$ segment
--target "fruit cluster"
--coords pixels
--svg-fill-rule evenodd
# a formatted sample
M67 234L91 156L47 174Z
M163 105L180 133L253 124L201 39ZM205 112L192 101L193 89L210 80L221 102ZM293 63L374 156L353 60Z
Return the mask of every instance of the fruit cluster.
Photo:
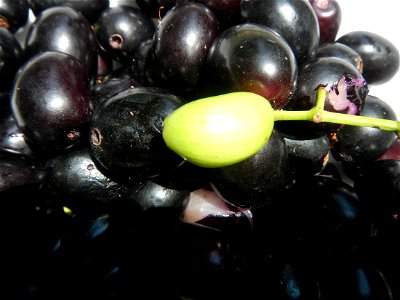
M3 274L0 286L4 299L70 299L78 295L86 298L192 300L213 299L303 299L312 300L349 299L400 299L400 249L397 240L400 235L400 123L393 108L377 96L369 93L370 86L388 83L399 70L400 54L392 42L372 32L355 30L337 38L342 16L339 2L330 0L0 0L0 197L2 205L0 232L3 241L0 258Z

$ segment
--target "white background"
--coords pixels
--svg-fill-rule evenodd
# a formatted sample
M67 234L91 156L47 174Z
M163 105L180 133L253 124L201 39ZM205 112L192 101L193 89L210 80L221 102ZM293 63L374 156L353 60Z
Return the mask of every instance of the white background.
M397 0L383 0L379 1L373 0L337 0L341 8L342 14L342 19L340 28L338 33L337 38L346 33L352 31L360 30L369 31L380 35L384 37L394 44L400 52L400 16L398 8L400 2ZM398 71L395 76L389 81L380 85L369 85L369 94L378 97L386 102L395 110L398 119L400 119L400 71Z

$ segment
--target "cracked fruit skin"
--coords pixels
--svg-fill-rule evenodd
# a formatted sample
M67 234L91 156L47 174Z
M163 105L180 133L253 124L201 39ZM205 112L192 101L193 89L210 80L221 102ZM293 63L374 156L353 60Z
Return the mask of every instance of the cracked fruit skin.
M168 147L188 161L198 166L211 168L227 166L243 160L258 152L268 140L274 126L274 111L268 100L257 94L249 92L234 92L221 95L209 97L190 102L182 106L172 113L164 120L163 135L164 140Z

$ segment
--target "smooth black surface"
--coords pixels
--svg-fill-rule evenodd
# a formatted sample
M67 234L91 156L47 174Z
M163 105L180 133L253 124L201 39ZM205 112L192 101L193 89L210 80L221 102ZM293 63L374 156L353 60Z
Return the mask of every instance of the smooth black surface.
M97 39L101 47L110 54L112 58L129 64L135 57L135 53L142 42L152 38L156 27L152 19L146 15L140 10L136 8L123 6L117 6L115 7L109 7L102 12L95 24L95 30Z
M101 12L105 9L109 7L109 0L78 0L80 1L72 0L29 0L29 5L33 12L36 16L46 9L57 6L65 6L70 7L80 12L87 18L90 23L94 23L97 19Z
M338 129L336 136L336 142L333 143L332 152L337 160L344 161L350 163L355 163L360 164L373 161L379 158L395 141L397 136L395 132L390 131L386 131L371 127L347 126L345 125ZM389 105L379 98L369 95L368 94L363 109L360 114L362 116L392 120L398 120L394 110Z
M350 47L360 54L363 60L363 75L368 84L380 85L392 79L399 69L400 65L400 57L399 50L387 39L373 32L363 31L353 31L343 35L336 40Z
M247 91L256 93L268 99L274 109L279 109L284 107L289 101L295 89L296 85L298 66L292 50L286 41L279 35L268 27L257 24L241 24L229 28L221 33L214 41L208 53L202 85L209 95L239 91Z
M230 166L213 169L211 181L214 190L230 203L236 206L248 208L262 206L269 202L270 198L283 191L290 182L288 150L283 137L279 132L274 130L269 140L256 154L241 162Z
M45 51L59 51L71 55L80 61L86 69L86 74L93 78L97 73L97 49L98 45L94 31L87 19L81 13L70 7L59 6L46 9L43 13L38 16L30 27L25 40L25 53L28 58Z
M19 72L12 93L12 110L18 126L30 145L34 146L42 154L65 150L86 139L87 135L87 128L92 112L92 108L89 95L89 82L85 68L77 59L70 55L61 52L47 51L32 58Z
M292 49L299 65L313 57L319 44L320 36L319 25L317 17L309 1L307 0L245 0L241 2L241 14L243 22L265 25L277 32L285 39Z

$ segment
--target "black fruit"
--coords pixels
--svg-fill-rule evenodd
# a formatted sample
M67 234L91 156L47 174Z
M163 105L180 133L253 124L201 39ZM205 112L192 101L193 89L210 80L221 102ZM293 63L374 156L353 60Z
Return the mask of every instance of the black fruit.
M18 126L29 143L43 154L67 149L77 144L87 136L87 127L92 113L89 92L89 84L84 65L74 57L65 53L48 51L41 53L28 61L22 68L17 76L15 85L12 91L12 109Z
M166 147L161 135L164 118L183 104L182 99L164 90L148 87L141 87L121 92L108 100L103 102L97 107L90 124L90 145L95 159L107 172L124 180L135 178L148 178L159 174L166 165L175 166L182 161Z

